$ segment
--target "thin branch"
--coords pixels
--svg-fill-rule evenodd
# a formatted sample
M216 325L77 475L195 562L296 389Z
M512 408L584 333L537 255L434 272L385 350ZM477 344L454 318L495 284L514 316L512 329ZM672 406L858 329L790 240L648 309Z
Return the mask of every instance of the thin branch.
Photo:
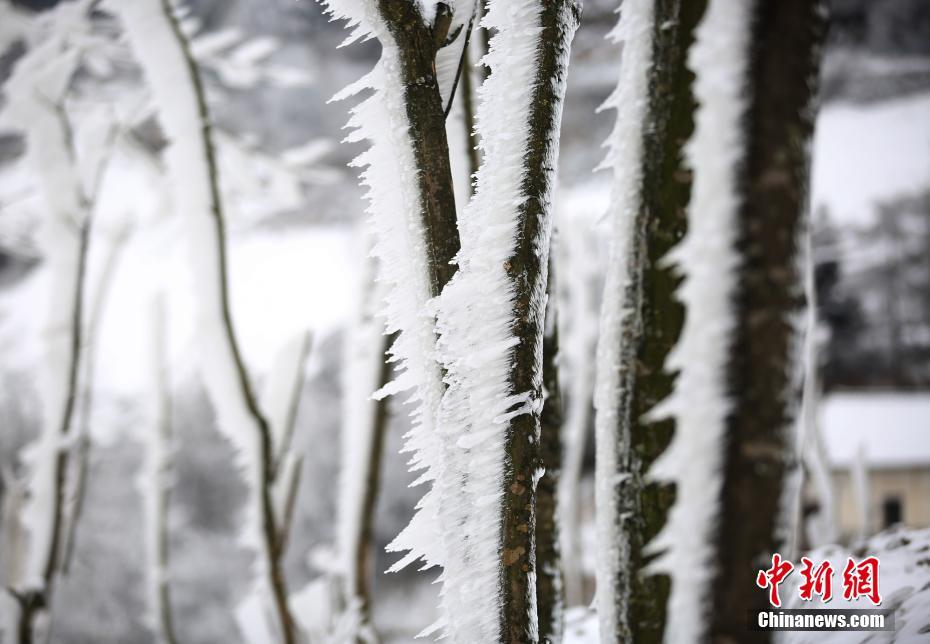
M274 461L271 476L272 480L276 482L281 472L282 465L290 451L296 427L296 420L301 400L301 396L306 378L305 373L305 364L312 346L312 333L308 331L304 334L299 351L298 368L289 397L288 408L284 426L281 433L281 442L277 450L277 455Z
M468 52L470 40L474 19L474 14L469 21L465 29L465 33L463 46L456 72L450 92L446 107L444 109L444 118L447 119L452 108L459 82L464 70L467 76L469 70L465 70L468 58Z
M198 118L203 125L201 144L208 172L211 209L215 227L220 281L217 285L222 324L232 360L235 366L240 393L248 413L256 425L259 435L259 480L254 483L259 486L259 511L261 516L263 543L267 559L269 581L285 644L297 644L296 624L290 611L281 559L281 553L272 497L273 445L269 424L260 409L246 370L232 322L229 303L227 250L225 244L225 219L219 182L219 171L211 129L211 120L205 90L198 67L179 22L172 9L170 0L159 0L162 11L173 34L179 51L188 69L188 75L195 97Z
M285 498L283 508L281 526L279 532L280 538L279 547L283 555L285 551L289 540L295 514L296 502L299 492L302 475L304 460L304 456L298 456L294 461L293 467L289 471L290 476L287 485Z
M129 233L130 228L127 224L117 232L103 268L96 289L90 316L87 322L85 337L85 365L82 378L83 383L79 410L78 429L77 460L73 494L71 501L72 506L64 540L61 571L64 576L69 573L75 547L77 530L83 511L86 492L86 485L90 445L90 427L93 405L93 386L96 368L96 342L103 310L109 295L117 262Z

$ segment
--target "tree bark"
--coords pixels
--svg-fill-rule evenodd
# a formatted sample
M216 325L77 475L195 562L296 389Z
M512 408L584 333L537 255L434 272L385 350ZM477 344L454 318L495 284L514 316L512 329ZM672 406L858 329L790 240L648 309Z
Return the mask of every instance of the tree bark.
M750 101L744 124L746 150L740 179L741 199L736 245L740 260L735 299L735 333L727 368L728 389L732 405L726 428L725 464L719 527L715 593L712 599L710 640L718 643L744 641L747 610L769 608L764 593L746 592L746 584L782 544L784 479L797 465L792 431L798 390L794 377L798 342L794 322L804 307L802 276L797 263L798 246L806 226L809 142L812 133L820 47L825 23L820 1L814 0L787 0L755 3L747 84ZM759 633L758 641L769 641L769 637Z
M437 296L455 273L453 261L460 248L453 183L445 124L446 112L440 91L435 65L436 52L446 41L449 21L441 18L447 16L448 6L440 2L435 25L430 25L424 20L416 3L391 0L378 0L379 12L396 44L401 64L406 112L410 125L409 132L418 171L419 196L425 234L424 242L426 251L432 296Z
M528 117L530 134L524 158L525 173L521 188L525 200L518 209L517 237L513 255L504 267L515 287L513 332L520 342L514 349L509 388L514 392L530 392L535 400L541 399L542 375L538 366L542 351L543 321L542 296L546 291L548 248L539 248L539 239L547 239L551 224L551 204L549 200L555 177L554 162L558 154L558 136L570 45L580 16L580 5L573 0L540 0L542 29L539 38L537 67ZM535 554L536 492L534 482L537 470L541 465L539 444L540 428L539 411L518 415L510 422L505 443L504 481L501 514L501 595L502 599L501 640L515 644L538 640L538 624L532 622L535 605Z
M537 610L540 642L555 644L562 641L564 614L564 599L561 568L560 545L560 525L557 513L557 493L559 486L562 453L561 434L563 415L558 369L559 342L558 335L556 290L552 257L550 250L548 293L543 341L543 380L544 402L540 420L540 453L544 472L537 485L536 524Z
M613 478L597 511L611 513L613 523L620 531L619 564L612 578L599 585L599 593L612 591L611 606L615 623L601 635L604 642L662 643L670 590L669 575L644 572L655 556L647 555L644 548L664 526L675 497L675 484L650 480L647 475L653 462L668 448L675 428L674 418L650 419L646 414L672 393L677 375L666 367L666 361L681 332L685 311L676 294L682 277L677 269L663 260L685 235L692 174L685 167L683 149L694 128L693 74L687 68L687 55L706 4L702 1L661 0L653 4L648 36L633 34L629 37L650 38L645 48L652 51L646 73L645 111L638 136L642 137L638 185L633 186L629 212L615 212L616 217L632 216L626 248L619 247L613 261L624 262L625 281L620 282L621 293L606 291L604 306L614 309L613 316L620 319L619 333L609 341L619 343L619 354L617 386L611 394L616 412L616 427L598 433L598 454L611 450L617 470L603 476ZM631 86L617 91L632 91L632 76L623 75L620 83L631 82ZM636 172L619 166L614 173ZM615 140L615 150L628 145ZM638 64L625 58L621 64Z
M650 420L645 416L654 406L672 393L676 376L665 368L666 358L678 340L684 318L684 309L675 294L682 278L676 269L661 261L683 237L687 229L686 211L690 198L691 174L685 167L682 148L692 133L695 102L692 92L693 74L686 68L687 54L706 3L702 1L664 0L655 3L653 25L653 62L649 71L648 100L649 125L643 131L642 180L629 253L630 283L623 297L632 312L623 331L620 431L628 434L628 450L620 455L621 473L628 475L619 486L622 507L632 518L623 524L629 545L628 599L619 609L627 612L628 631L622 639L643 644L662 642L670 587L669 576L643 572L653 557L644 554L644 547L655 537L667 521L668 512L675 499L674 484L646 480L650 466L669 445L674 431L674 419Z

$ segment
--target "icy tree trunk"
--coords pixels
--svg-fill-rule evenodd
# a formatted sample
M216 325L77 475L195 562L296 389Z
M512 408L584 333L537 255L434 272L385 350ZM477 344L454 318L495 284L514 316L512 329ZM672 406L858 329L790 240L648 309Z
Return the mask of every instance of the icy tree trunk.
M551 195L554 185L562 109L571 41L578 22L581 7L572 0L542 0L539 4L541 33L538 38L535 76L527 118L530 128L523 160L523 178L519 192L525 199L517 210L517 235L512 255L505 265L505 270L514 288L512 328L518 342L513 351L509 382L511 392L529 392L532 400L541 400L541 362L548 253L548 239L551 229L552 210ZM540 465L539 435L539 410L517 415L510 421L505 442L503 493L501 512L501 591L502 595L501 640L513 643L537 640L535 589L535 483Z
M416 3L393 0L378 0L378 10L396 44L399 56L406 114L409 124L409 135L418 172L419 201L423 227L431 296L437 296L455 272L453 260L459 249L459 236L456 221L455 197L445 125L446 107L443 101L435 63L438 50L444 45L449 34L451 15L447 5L439 3L433 25L425 21Z
M739 580L751 579L763 561L785 544L786 480L796 463L793 427L798 406L797 365L799 342L797 330L804 305L803 277L798 257L807 222L808 155L814 117L813 105L824 24L823 6L816 0L786 0L756 3L751 15L747 75L744 82L749 98L743 121L744 153L737 189L739 205L734 244L738 257L734 301L734 330L725 374L731 408L725 426L723 478L716 562L716 581L711 610L711 638L715 641L737 641L745 637L745 616L748 610L767 608L764 593L747 593Z
M705 3L679 0L626 0L615 35L624 43L620 83L607 105L618 110L618 121L611 138L608 164L613 164L615 179L612 212L615 234L603 304L598 370L596 494L598 510L598 561L597 596L601 642L662 642L670 587L669 576L645 570L652 558L643 549L665 524L675 493L674 485L646 477L651 465L668 446L675 428L673 418L651 419L647 412L672 393L676 375L665 363L681 332L684 310L676 294L681 277L677 269L664 260L686 232L686 211L690 200L691 174L685 166L683 147L692 134L695 103L692 91L693 74L687 69L686 58Z
M282 562L283 543L280 516L276 516L273 495L275 480L275 445L269 424L259 408L233 328L229 303L224 213L210 119L204 87L186 39L169 0L140 0L132 2L112 2L110 6L123 20L132 45L153 90L164 129L171 142L166 153L178 208L182 209L189 226L189 251L199 291L197 321L202 341L204 381L218 415L218 424L237 446L251 486L250 513L247 523L247 538L260 554L256 579L262 586L279 635L286 644L297 642L296 626L289 608Z
M564 599L561 568L560 545L560 523L557 508L562 451L561 434L563 422L563 414L558 371L559 345L557 316L558 312L553 264L550 248L549 274L543 343L543 407L540 418L540 456L544 470L537 485L536 518L536 571L537 610L539 629L539 642L561 643L564 626Z

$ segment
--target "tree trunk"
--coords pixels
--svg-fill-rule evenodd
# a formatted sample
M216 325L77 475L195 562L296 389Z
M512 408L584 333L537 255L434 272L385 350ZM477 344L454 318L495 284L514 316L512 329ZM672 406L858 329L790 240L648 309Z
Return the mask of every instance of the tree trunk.
M437 296L455 272L453 261L460 247L456 216L455 197L445 125L446 114L435 66L436 53L448 36L449 21L442 19L443 13L438 9L436 24L430 25L425 22L417 5L412 2L399 2L395 0L378 0L378 8L395 42L400 59L406 113L409 123L409 134L418 171L419 196L431 291L431 296ZM441 2L438 7L448 7Z
M544 472L537 485L536 520L536 530L537 608L540 642L555 644L561 642L564 624L564 599L561 568L560 545L560 524L557 512L562 450L561 435L563 417L558 368L559 345L557 315L558 310L552 257L550 248L548 292L543 341L543 407L540 419L540 455Z
M113 7L122 18L135 53L141 63L158 104L160 120L171 143L166 152L179 208L186 209L191 257L199 295L197 301L203 354L209 357L200 364L221 428L228 432L250 463L251 502L256 525L250 527L263 560L262 566L276 625L285 644L297 644L297 626L290 610L282 559L284 542L273 500L276 448L269 423L260 408L245 366L234 329L229 304L225 214L220 191L217 161L206 94L199 70L170 0L138 0L131 3L113 3Z
M753 10L747 85L750 99L744 122L745 154L739 189L740 207L736 240L739 266L735 297L735 325L733 342L726 370L731 409L726 424L724 481L721 494L722 507L717 544L716 592L713 597L711 635L713 642L736 642L745 639L745 617L748 610L769 608L764 593L746 592L745 582L752 579L772 553L784 545L785 477L797 466L793 432L798 394L796 378L797 346L796 320L804 308L803 278L796 259L807 223L808 153L813 126L820 48L824 27L823 8L818 0L785 0L778 2L758 2Z
M541 0L540 24L542 28L537 47L538 58L528 120L530 127L523 167L525 172L520 192L525 198L518 211L516 247L505 268L516 292L513 313L513 332L519 342L514 350L509 383L511 392L530 392L534 400L541 399L542 374L539 368L543 334L544 311L542 305L546 291L548 248L540 249L540 240L548 237L552 216L550 198L555 177L555 161L558 157L558 141L570 46L580 15L580 6L572 0ZM517 415L509 424L505 445L503 498L501 510L502 539L501 550L501 591L502 595L501 640L513 644L538 640L538 625L532 622L535 611L535 519L536 492L534 482L540 463L539 439L540 433L539 411Z
M601 534L615 534L620 544L606 543L598 546L606 565L598 567L598 593L602 642L662 643L671 581L667 575L644 572L652 557L644 549L663 527L676 494L674 484L649 479L649 466L667 449L674 431L674 419L652 419L646 414L673 392L676 375L665 363L681 332L685 312L676 294L681 278L679 271L664 260L686 233L692 174L685 167L683 148L693 130L693 75L687 68L687 55L704 8L703 1L663 0L656 2L624 2L619 33L625 38L622 65L636 67L623 71L613 106L620 112L612 141L615 158L615 213L618 237L611 261L619 277L607 280L601 345L610 343L619 360L607 360L599 370L598 427L598 508ZM643 101L636 124L624 123L632 101ZM639 145L639 155L623 154Z

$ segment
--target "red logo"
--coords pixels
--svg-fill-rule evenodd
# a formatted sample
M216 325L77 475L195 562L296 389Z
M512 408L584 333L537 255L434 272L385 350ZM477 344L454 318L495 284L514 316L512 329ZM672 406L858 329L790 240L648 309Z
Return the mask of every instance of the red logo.
M771 605L775 607L781 607L781 601L779 596L778 587L790 574L795 567L789 561L784 561L779 553L775 553L772 557L772 564L771 568L758 572L756 583L759 588L769 588L769 600Z
M848 558L843 573L844 600L855 600L861 597L866 597L876 606L880 604L882 600L878 587L879 571L879 560L873 556L866 558L857 565L852 558Z
M879 561L875 556L870 556L857 563L849 557L842 573L843 598L849 602L865 596L875 606L880 605L882 600L879 590ZM806 557L801 557L800 572L802 579L797 592L802 601L812 601L816 595L825 604L832 599L834 570L830 561L823 561L818 564ZM769 602L774 607L781 607L782 602L779 593L779 586L794 570L794 564L783 559L778 552L772 555L772 564L770 568L758 571L756 582L757 587L769 590Z
M832 598L832 580L834 572L832 566L829 561L823 561L820 565L815 568L813 562L806 557L801 557L802 567L800 572L804 580L799 587L799 595L802 600L808 601L812 600L814 595L819 595L824 603L829 602Z

